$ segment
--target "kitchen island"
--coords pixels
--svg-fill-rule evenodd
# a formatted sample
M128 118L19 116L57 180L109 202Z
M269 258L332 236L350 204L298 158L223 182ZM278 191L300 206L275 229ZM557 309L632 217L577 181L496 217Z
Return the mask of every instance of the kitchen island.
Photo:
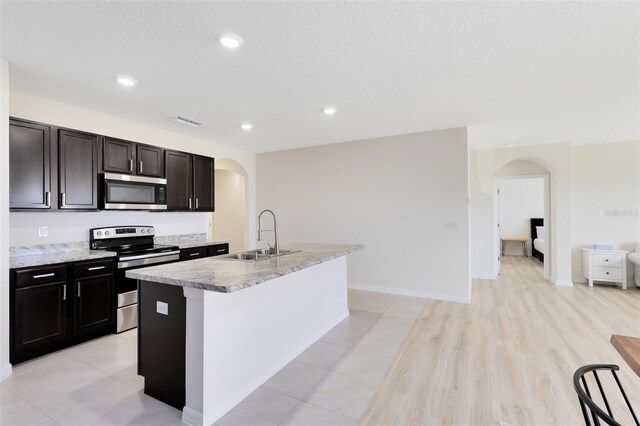
M128 271L126 277L138 279L140 288L139 371L145 378L145 393L183 410L182 420L189 425L211 425L329 330L349 315L347 300L347 270L346 255L364 249L363 245L296 244L283 247L292 253L260 260L243 261L219 257L207 258Z

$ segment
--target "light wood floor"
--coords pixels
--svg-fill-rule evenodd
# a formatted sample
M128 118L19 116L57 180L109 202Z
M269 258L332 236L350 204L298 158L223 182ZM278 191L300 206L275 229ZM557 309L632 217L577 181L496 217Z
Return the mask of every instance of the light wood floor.
M625 291L607 286L576 285L572 288L557 287L542 279L542 269L537 260L515 256L503 257L501 277L496 281L474 280L471 305L428 300L360 423L372 425L497 425L501 422L516 425L549 425L584 424L572 382L573 371L580 366L593 363L611 363L620 365L622 383L638 413L640 409L640 379L626 364L609 342L611 334L640 336L640 290L633 288Z

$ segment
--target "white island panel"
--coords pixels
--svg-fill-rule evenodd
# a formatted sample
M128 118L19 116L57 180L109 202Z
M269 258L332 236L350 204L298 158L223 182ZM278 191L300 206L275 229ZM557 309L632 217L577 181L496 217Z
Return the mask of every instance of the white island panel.
M224 293L189 287L183 288L187 302L186 335L186 404L183 411L183 422L192 425L211 425L333 327L348 316L346 258L342 256L238 292Z

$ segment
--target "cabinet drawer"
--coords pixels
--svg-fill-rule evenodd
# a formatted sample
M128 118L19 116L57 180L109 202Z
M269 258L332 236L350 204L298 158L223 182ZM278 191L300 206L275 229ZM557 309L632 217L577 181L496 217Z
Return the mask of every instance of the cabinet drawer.
M207 255L207 247L196 247L198 248L193 248L185 249L180 251L180 260L188 260L200 258L208 256Z
M219 244L213 245L208 247L208 256L217 256L227 254L229 253L229 246L228 242L223 244Z
M66 266L62 265L63 266L41 267L16 271L16 287L24 287L36 284L42 284L66 280Z
M593 275L592 279L597 280L601 279L608 280L622 280L622 268L616 268L597 266L593 266Z
M623 257L622 255L614 254L592 254L592 266L615 267L622 267Z
M114 272L114 262L113 258L108 260L104 260L87 262L76 263L74 266L74 274L75 278L87 277L87 276L107 274Z

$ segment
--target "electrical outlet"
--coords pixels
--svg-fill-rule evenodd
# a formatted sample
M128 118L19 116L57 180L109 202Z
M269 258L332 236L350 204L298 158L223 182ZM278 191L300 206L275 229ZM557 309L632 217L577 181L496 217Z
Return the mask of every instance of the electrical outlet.
M38 229L38 236L41 237L47 237L48 235L48 227L46 226L39 226Z
M156 309L158 314L168 315L168 303L159 301L157 301L157 307Z
M458 229L458 223L446 223L445 226L446 230L451 231L457 231Z

